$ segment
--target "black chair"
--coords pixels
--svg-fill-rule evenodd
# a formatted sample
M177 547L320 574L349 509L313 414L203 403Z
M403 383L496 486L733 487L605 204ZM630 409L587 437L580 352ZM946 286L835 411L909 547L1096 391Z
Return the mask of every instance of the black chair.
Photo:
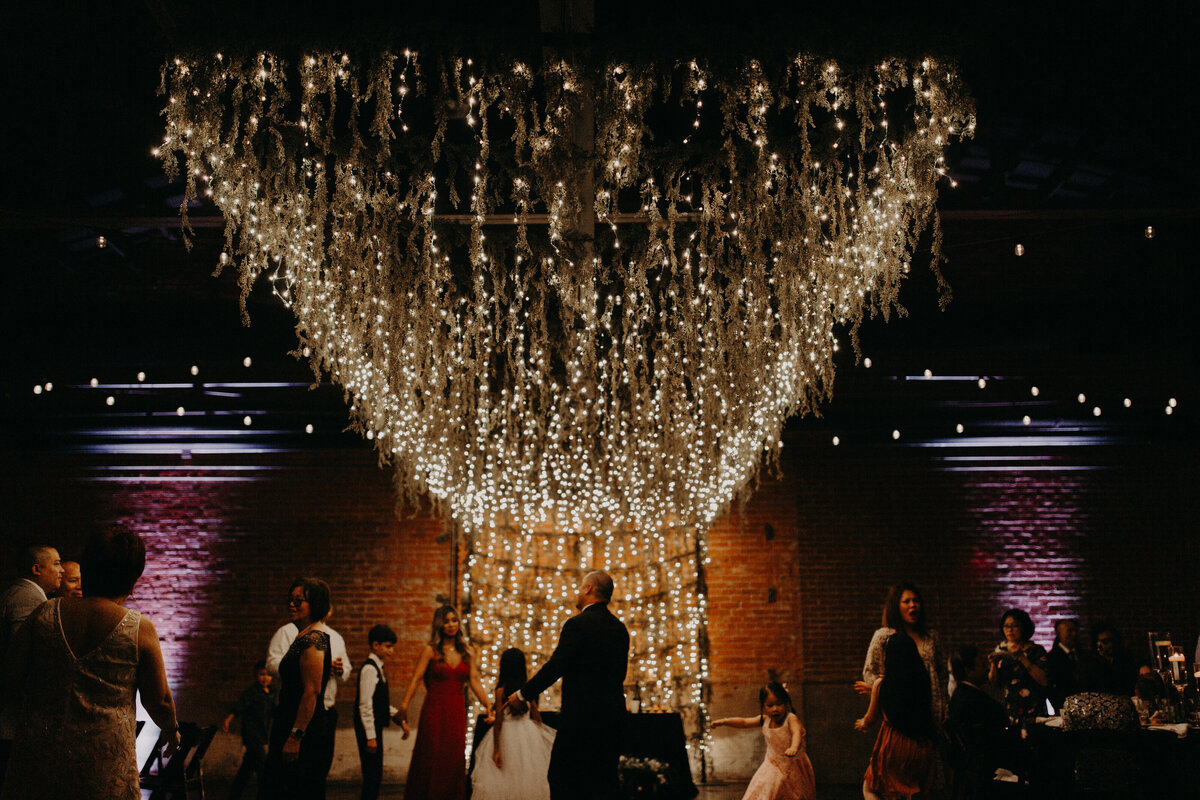
M1070 731L1067 740L1071 776L1070 798L1124 798L1136 796L1140 790L1147 789L1147 782L1154 777L1145 772L1145 754L1141 753L1135 733L1110 731Z
M952 800L1003 800L1009 798L1023 798L1029 796L1029 784L1027 776L1021 775L1016 783L995 778L995 768L982 765L979 753L975 753L952 724L947 724L945 728L947 761L953 772L951 795Z
M203 758L216 733L216 725L201 727L194 723L183 722L179 724L180 744L173 756L164 759L161 747L153 751L141 771L141 789L150 791L150 800L186 800L190 797L204 799Z

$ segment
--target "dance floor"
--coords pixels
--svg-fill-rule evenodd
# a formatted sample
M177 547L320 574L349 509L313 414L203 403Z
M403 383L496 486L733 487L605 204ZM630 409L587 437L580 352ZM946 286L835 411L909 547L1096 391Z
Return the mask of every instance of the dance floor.
M699 793L696 800L740 800L746 788L746 783L711 784L699 786ZM861 798L861 787L838 785L818 785L817 796L823 800L855 800ZM361 787L357 782L329 782L326 800L359 800ZM206 779L205 795L214 798L223 798L227 796L228 780L218 778ZM380 794L380 798L403 798L403 784L385 784ZM251 799L254 795L255 787L252 783L243 796Z

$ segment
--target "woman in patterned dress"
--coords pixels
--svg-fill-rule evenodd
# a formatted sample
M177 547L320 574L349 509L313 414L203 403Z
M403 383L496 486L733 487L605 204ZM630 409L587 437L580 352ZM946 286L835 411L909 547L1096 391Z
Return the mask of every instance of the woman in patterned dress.
M900 583L891 588L884 603L882 625L873 635L862 671L863 679L855 682L855 690L861 694L870 694L873 686L883 673L884 657L884 643L893 633L900 631L912 638L929 676L931 695L931 712L935 725L940 729L945 720L948 709L948 661L942 651L937 632L928 627L923 599L919 589L911 583Z
M1004 639L990 655L989 683L1000 688L1003 693L1005 706L1012 724L1024 733L1037 717L1046 713L1046 690L1049 684L1047 654L1041 646L1030 641L1035 627L1028 613L1020 609L1009 609L1002 617L1000 629Z

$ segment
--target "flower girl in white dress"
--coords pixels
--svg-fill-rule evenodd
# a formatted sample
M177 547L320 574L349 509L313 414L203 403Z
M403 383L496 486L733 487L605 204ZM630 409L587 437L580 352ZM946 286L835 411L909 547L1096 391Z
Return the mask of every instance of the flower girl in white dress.
M536 701L530 702L527 711L517 714L504 706L505 700L528 680L525 654L517 648L510 648L500 656L494 708L504 710L498 714L494 725L482 738L476 752L472 777L472 800L549 800L550 795L547 774L555 732L541 722Z

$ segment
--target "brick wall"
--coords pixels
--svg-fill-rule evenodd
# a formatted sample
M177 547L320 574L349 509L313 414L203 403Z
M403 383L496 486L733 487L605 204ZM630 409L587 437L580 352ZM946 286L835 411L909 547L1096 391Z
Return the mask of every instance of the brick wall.
M1186 446L1132 445L1118 449L1076 448L1025 468L989 467L988 460L946 462L918 448L817 448L796 440L785 451L782 478L766 480L743 510L732 512L711 531L709 572L712 709L718 715L754 713L758 686L772 675L788 683L809 731L809 749L820 780L853 783L860 778L871 743L851 730L866 703L851 691L888 585L904 578L923 586L931 620L947 644L994 642L999 612L1010 604L1030 609L1038 625L1036 640L1049 644L1051 618L1072 612L1088 622L1110 614L1139 649L1147 629L1170 629L1180 641L1194 641L1197 633L1195 564L1200 556L1186 503L1197 474L1197 453ZM390 477L365 448L192 457L6 452L2 493L9 543L33 533L73 555L88 531L109 520L127 524L145 535L150 551L147 571L130 603L150 615L160 631L182 718L214 722L243 685L273 630L285 619L283 597L292 577L317 574L330 581L336 607L332 622L345 636L354 662L366 657L365 632L374 622L389 622L401 637L393 678L400 693L438 600L453 595L453 526L427 515L396 517ZM761 758L761 742L751 731L717 731L714 773L725 778L747 775ZM211 751L211 770L233 771L237 740L228 736ZM358 772L351 738L344 737L335 775L351 778ZM402 775L409 750L394 737L388 769ZM349 719L348 691L342 691L343 723Z

